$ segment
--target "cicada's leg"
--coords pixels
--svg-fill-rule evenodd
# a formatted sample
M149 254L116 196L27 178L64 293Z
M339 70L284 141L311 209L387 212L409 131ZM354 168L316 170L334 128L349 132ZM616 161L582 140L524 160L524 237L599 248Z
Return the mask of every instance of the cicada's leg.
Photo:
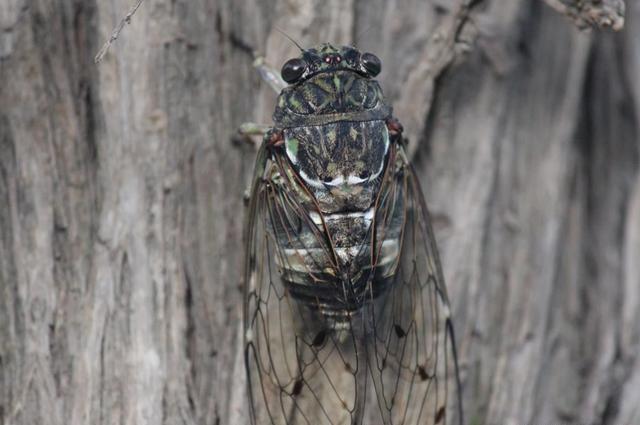
M256 151L259 147L263 137L271 128L270 126L249 122L241 124L237 131L237 134L232 138L232 142L237 145L251 145Z
M390 117L392 118L387 119L386 123L390 138L392 142L396 142L402 145L406 146L408 143L408 139L404 137L403 132L403 127L399 120L394 117Z
M237 147L241 148L246 145L250 146L257 152L262 144L271 127L251 122L247 122L240 125L235 135L231 138L231 142ZM251 188L251 184L244 192L243 199L246 208L249 204Z
M284 134L282 130L263 125L252 123L243 123L238 130L238 136L244 138L253 146L257 148L258 152L258 158L256 161L256 166L259 167L264 166L267 151L281 146L284 142ZM248 206L250 199L251 187L255 184L255 180L246 191L245 189L244 198L245 206ZM258 142L254 136L262 136L261 142ZM254 178L262 173L256 170Z
M263 56L258 55L254 55L254 60L253 65L257 70L261 77L276 93L280 93L286 86L287 88L287 83L283 80L279 72L268 64Z
M258 136L263 137L271 128L270 126L251 122L245 122L240 125L238 131L241 135L248 136Z

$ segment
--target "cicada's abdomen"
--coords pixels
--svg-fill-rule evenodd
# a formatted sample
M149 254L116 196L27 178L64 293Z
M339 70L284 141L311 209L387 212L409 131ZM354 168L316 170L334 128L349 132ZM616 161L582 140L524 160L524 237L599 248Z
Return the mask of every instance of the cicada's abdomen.
M283 208L281 213L272 216L272 230L283 254L276 260L282 279L292 298L325 317L328 326L337 330L347 328L353 314L384 292L392 277L398 260L403 209L397 208L380 217L376 217L376 204L384 203L383 197L402 195L380 193L382 178L386 170L389 150L389 137L385 122L376 120L363 122L344 121L315 126L296 127L284 130L287 160L284 167L275 169L271 181L277 182L281 205L299 205L304 209L303 220L298 213L282 217L291 208ZM375 220L385 220L385 231L383 235L374 231Z

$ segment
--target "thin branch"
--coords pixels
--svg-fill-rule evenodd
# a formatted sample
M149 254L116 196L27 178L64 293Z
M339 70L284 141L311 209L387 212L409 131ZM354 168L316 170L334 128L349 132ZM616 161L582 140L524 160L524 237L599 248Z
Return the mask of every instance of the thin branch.
M582 29L591 27L602 28L610 28L615 31L619 31L623 28L625 20L625 0L544 0L550 7L572 19L577 26Z
M94 62L97 64L102 60L115 40L118 38L125 25L130 23L131 19L143 2L145 0L137 0L135 4L133 5L125 16L120 22L114 29L110 37L104 44L96 56L95 55Z

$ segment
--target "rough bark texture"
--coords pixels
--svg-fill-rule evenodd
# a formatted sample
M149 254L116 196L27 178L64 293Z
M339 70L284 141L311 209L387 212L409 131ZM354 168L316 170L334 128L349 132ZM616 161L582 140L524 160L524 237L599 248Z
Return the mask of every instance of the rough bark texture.
M229 143L235 128L245 120L269 123L275 96L258 80L247 54L236 46L239 39L265 53L270 62L278 65L297 51L275 28L281 28L305 46L320 42L351 43L379 54L383 61L382 83L409 135L434 220L454 311L462 370L466 416L471 424L640 424L640 164L640 4L629 1L622 33L580 32L572 23L618 27L624 8L621 0L591 1L542 0L481 0L466 21L456 2L407 0L287 1L147 0L98 67L91 60L131 4L129 0L3 0L0 4L0 424L234 424L247 422L241 347L242 195L252 169L253 151Z

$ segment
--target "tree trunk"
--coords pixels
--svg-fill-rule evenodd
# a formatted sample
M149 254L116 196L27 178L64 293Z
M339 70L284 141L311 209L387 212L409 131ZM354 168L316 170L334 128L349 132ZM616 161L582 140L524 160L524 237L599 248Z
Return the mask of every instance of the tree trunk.
M98 66L93 57L131 5L129 0L3 0L0 6L0 424L240 424L248 422L242 354L241 291L243 194L253 167L254 151L229 142L242 121L270 122L275 96L257 77L243 43L265 53L271 63L280 64L298 50L275 28L281 28L305 47L321 42L352 43L383 58L381 83L411 138L411 149L431 209L453 309L461 364L466 419L472 424L640 424L640 206L640 4L629 2L625 29L619 33L579 30L571 23L620 26L621 1L521 0L482 0L470 11L446 1L330 0L322 3L303 0L146 0Z

